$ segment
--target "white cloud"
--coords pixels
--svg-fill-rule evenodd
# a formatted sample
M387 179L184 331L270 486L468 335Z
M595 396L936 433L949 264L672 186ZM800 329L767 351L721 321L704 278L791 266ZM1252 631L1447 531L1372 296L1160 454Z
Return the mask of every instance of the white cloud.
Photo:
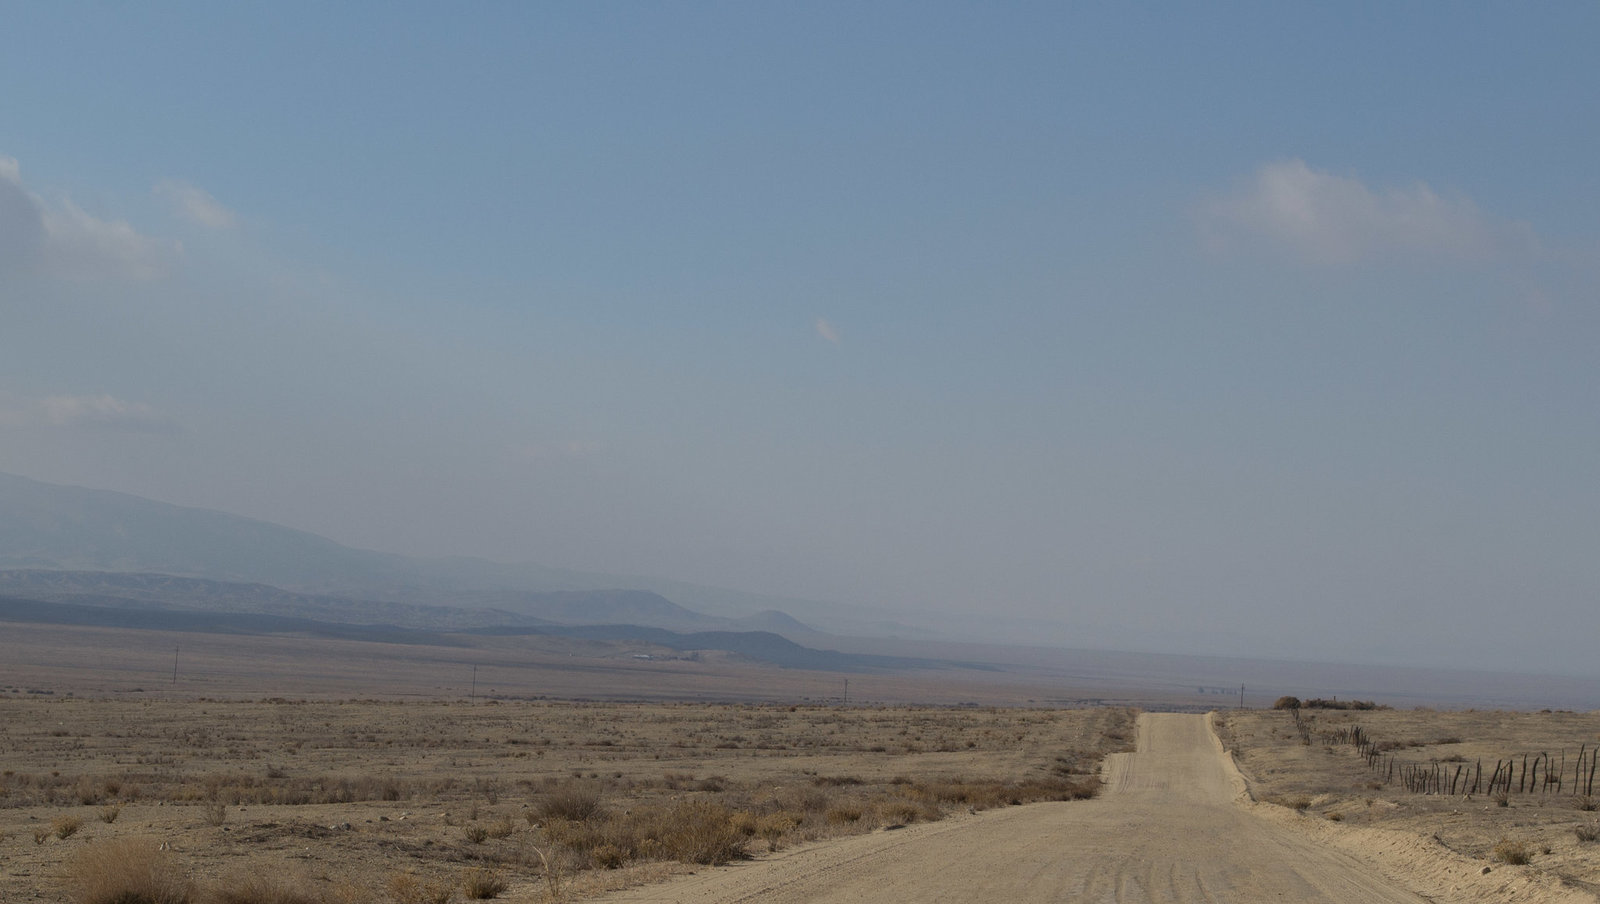
M1302 160L1292 160L1266 164L1231 193L1205 202L1199 211L1199 223L1206 245L1218 251L1267 244L1288 250L1305 260L1323 264L1347 264L1369 259L1420 256L1466 258L1489 256L1509 248L1513 242L1532 242L1526 226L1492 223L1471 200L1460 196L1445 199L1421 181L1410 187L1373 190L1356 178L1313 169Z
M0 390L0 427L19 427L42 426L67 429L81 429L144 433L176 433L180 429L175 420L144 403L124 401L108 394L92 395L54 395L39 399L30 399L17 394Z
M838 345L841 340L840 334L837 328L830 322L823 318L817 318L814 325L816 331L819 336L825 340L833 344Z
M168 202L177 213L195 223L213 229L225 229L234 225L236 218L233 212L218 202L212 195L195 185L179 180L164 180L155 186L154 193Z
M22 187L18 162L13 159L0 156L0 274L30 269L37 259L44 244L46 234L42 207L35 198Z
M28 190L22 181L18 161L0 156L0 273L31 273L66 279L146 280L161 277L174 266L182 250L178 243L141 235L125 222L99 219L66 200L52 206Z

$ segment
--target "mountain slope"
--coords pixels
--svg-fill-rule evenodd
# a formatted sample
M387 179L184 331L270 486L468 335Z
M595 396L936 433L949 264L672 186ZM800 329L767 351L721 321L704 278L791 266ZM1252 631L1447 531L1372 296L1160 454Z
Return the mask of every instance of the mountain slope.
M31 572L30 578L13 577L19 588L60 599L84 593L148 600L158 584L160 598L231 604L233 611L264 611L310 616L331 605L347 612L355 602L403 604L415 610L442 607L504 610L515 614L498 620L516 622L538 617L563 622L631 622L683 630L743 629L743 620L704 616L648 590L624 589L605 576L459 557L424 559L354 549L310 533L216 511L182 507L113 492L49 484L0 473L0 570ZM226 588L160 582L152 574L231 584ZM38 573L45 570L76 573L51 589ZM747 627L771 627L784 621L764 614ZM117 573L121 577L98 580L115 586L94 589L93 573ZM386 620L418 621L390 612L378 613Z

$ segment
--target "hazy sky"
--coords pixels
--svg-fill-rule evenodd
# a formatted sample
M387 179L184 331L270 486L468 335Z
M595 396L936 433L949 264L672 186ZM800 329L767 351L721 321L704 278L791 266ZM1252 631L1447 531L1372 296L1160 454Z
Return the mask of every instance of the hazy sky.
M1013 4L874 3L78 4L7 3L0 77L0 470L265 518L363 547L419 554L471 554L903 609L1055 619L1068 627L1052 641L1145 649L1600 671L1600 64L1600 6L1593 4Z

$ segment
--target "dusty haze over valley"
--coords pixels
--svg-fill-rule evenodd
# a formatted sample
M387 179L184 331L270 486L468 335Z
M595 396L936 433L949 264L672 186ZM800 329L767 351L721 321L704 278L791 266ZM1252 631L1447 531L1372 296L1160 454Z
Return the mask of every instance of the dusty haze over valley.
M0 900L13 904L365 904L944 901L1595 903L1600 900L1600 424L1599 5L850 4L10 3L0 23L0 636Z
M596 576L713 615L768 608L886 633L1077 648L1596 677L1600 426L1593 414L1600 272L1591 8L1312 10L1037 8L885 3L846 9L537 7L468 11L355 4L327 10L178 3L130 9L24 4L8 12L0 166L0 473L278 523L356 549L435 560L475 557L582 589Z

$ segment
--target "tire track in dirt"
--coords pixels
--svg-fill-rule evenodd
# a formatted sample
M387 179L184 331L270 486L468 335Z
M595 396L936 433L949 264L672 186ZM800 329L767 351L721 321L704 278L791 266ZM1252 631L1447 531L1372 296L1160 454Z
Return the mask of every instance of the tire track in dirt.
M862 902L1092 902L1096 904L1205 904L1211 902L1327 902L1331 904L1416 904L1425 900L1384 880L1371 866L1239 806L1242 784L1203 715L1147 714L1141 717L1137 751L1108 758L1104 771L1106 790L1097 800L1014 807L948 821L825 843L600 899L613 904L858 904Z

